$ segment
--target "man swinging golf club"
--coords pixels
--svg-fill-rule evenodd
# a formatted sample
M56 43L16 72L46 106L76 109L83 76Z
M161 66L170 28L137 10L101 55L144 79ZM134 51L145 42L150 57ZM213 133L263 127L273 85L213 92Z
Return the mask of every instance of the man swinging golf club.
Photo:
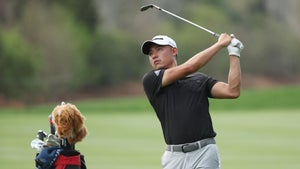
M145 41L141 47L143 54L148 55L150 64L154 69L143 76L143 84L144 90L150 103L154 109L161 124L162 129L166 145L166 149L162 157L162 167L165 169L220 169L220 161L218 149L214 138L216 134L213 128L211 117L209 111L209 103L208 98L227 98L229 99L238 98L240 94L241 77L240 58L240 53L243 47L242 43L232 35L223 33L218 36L218 40L213 45L198 53L182 64L177 65L177 58L178 50L175 41L168 36L160 35L154 37L150 40ZM216 54L220 49L227 47L229 54L229 65L228 82L219 81L207 75L196 72L208 63Z

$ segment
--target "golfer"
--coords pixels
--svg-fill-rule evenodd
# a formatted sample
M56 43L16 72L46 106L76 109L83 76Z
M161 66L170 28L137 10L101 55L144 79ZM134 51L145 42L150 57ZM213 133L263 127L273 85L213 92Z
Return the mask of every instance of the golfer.
M162 157L162 167L165 169L220 169L220 161L218 149L214 138L216 134L213 128L212 121L209 111L209 103L208 98L238 98L240 94L241 77L240 58L240 54L243 44L232 35L223 33L213 45L195 55L181 65L177 65L177 58L178 50L175 41L168 36L160 35L153 37L153 39L145 41L141 47L143 54L148 55L150 64L154 69L143 76L143 84L144 90L150 103L154 109L160 121L166 145L165 151ZM207 75L197 72L201 68L207 64L221 49L227 47L229 54L229 70L227 82L218 81Z

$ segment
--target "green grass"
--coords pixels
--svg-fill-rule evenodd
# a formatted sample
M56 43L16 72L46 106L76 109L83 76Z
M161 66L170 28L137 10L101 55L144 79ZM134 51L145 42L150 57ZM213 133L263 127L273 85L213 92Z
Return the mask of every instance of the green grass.
M234 100L225 100L221 101L212 99L212 107L213 109L224 110L238 110L236 109L245 110L251 110L274 109L282 109L286 110L299 109L300 107L299 101L300 91L300 86L292 86L288 87L283 87L263 89L243 90L241 91L241 95L238 99Z
M300 165L299 158L300 160L300 127L299 123L300 115L300 107L296 97L300 95L298 87L280 88L276 89L244 91L243 94L239 100L222 100L220 101L212 100L211 107L211 112L215 129L218 134L216 139L220 150L223 169L275 169L298 168ZM85 155L88 168L93 169L103 168L108 169L135 169L140 168L147 169L160 168L160 158L165 147L159 123L152 109L149 105L145 97L135 97L133 98L105 99L74 102L86 117L89 134L87 138L82 142L77 144L77 148ZM47 121L47 117L55 106L55 104L48 104L46 105L35 106L19 109L8 109L0 108L0 122L1 126L0 133L1 137L0 142L1 146L0 160L1 168L18 169L29 169L34 168L34 162L35 150L31 149L30 142L36 135L37 130L42 129L49 132L49 126Z
M239 114L230 113L228 114L217 114L214 118L215 130L219 133L217 138L223 164L223 168L228 169L240 169L238 168L249 169L253 168L260 169L274 169L297 168L300 166L300 148L298 145L300 141L300 135L299 131L300 127L299 122L300 116L299 111L267 111L250 112L239 112Z

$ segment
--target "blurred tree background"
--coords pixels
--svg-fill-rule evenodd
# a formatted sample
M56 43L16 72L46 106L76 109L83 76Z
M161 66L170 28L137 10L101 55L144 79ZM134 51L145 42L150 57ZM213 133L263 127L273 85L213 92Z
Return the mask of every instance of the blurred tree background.
M264 79L279 83L296 83L300 81L300 59L299 55L300 33L300 1L294 0L250 0L246 1L232 0L178 0L146 1L129 0L123 1L101 0L86 0L82 1L68 0L32 0L28 1L16 0L0 0L0 102L13 99L21 100L27 103L52 100L83 91L90 91L109 86L122 86L125 82L135 81L140 82L143 74L149 70L148 59L143 56L140 51L141 43L157 34L165 34L174 38L178 45L179 51L179 63L183 62L195 54L214 43L216 39L205 32L170 16L155 10L140 12L140 7L149 3L153 3L196 23L219 33L223 32L234 33L245 45L241 60L243 71L244 86L255 85L255 79ZM227 50L223 50L201 71L219 79L226 79L228 68Z

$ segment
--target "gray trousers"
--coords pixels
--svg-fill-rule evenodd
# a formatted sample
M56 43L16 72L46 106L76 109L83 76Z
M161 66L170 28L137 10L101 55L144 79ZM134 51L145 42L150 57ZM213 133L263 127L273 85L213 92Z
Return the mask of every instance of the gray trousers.
M177 152L165 151L163 155L161 160L163 169L219 169L221 168L220 163L220 159L217 145L215 144L209 144L209 145L194 151L186 153L181 152Z

